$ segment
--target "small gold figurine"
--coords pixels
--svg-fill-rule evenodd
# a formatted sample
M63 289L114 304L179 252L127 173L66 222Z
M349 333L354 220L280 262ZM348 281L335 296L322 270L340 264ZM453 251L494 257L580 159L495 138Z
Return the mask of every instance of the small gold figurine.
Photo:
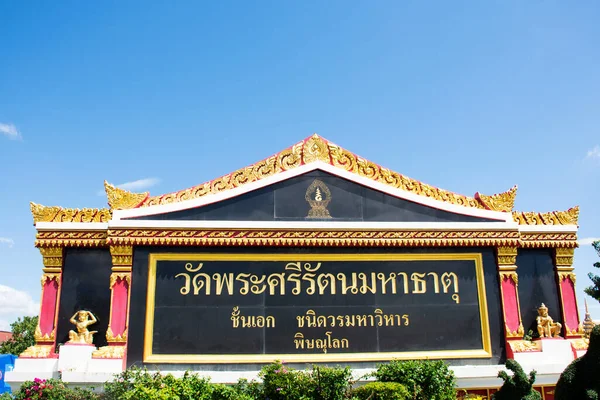
M553 320L548 314L548 309L543 303L538 309L537 328L540 338L544 338L559 337L562 326L559 322L553 322Z
M90 331L86 328L91 325L94 324L98 321L91 312L83 310L78 310L69 321L73 324L77 326L77 332L73 331L74 330L69 331L69 341L66 343L93 344L93 335L98 331Z

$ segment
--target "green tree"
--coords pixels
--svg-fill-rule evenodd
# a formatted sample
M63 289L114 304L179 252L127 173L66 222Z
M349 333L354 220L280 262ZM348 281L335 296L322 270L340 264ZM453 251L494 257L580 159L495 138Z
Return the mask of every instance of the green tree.
M27 348L35 344L34 334L38 323L38 317L26 316L22 318L19 318L14 322L11 325L12 338L0 344L0 354L10 354L19 355Z
M588 275L594 284L584 289L585 293L600 302L600 276L589 273ZM592 244L600 257L600 241L597 241ZM600 262L596 262L593 266L600 269Z

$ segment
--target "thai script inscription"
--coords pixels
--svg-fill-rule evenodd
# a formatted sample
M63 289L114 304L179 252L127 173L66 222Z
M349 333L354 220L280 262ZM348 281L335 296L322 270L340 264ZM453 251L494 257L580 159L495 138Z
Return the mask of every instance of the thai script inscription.
M275 318L272 316L263 317L265 316L247 316L241 315L241 312L238 306L235 306L231 314L232 326L234 328L265 328L275 328Z
M458 304L460 303L458 276L453 272L445 272L441 274L434 272L373 272L329 273L319 272L322 264L318 262L314 266L310 263L290 262L285 265L284 272L262 275L247 273L209 273L201 272L204 263L198 263L196 267L191 263L185 263L185 272L177 274L174 278L183 278L183 285L180 289L180 293L185 296L189 294L198 295L203 294L207 296L238 293L242 295L260 295L264 293L272 296L277 295L284 296L291 286L291 294L295 296L302 294L313 295L334 295L340 293L344 295L387 294L423 294L431 291L436 294L450 294L453 301Z
M317 316L315 310L308 310L305 315L296 317L298 328L302 328L306 326L307 328L316 327L355 327L396 326L410 326L409 314L405 314L401 315L397 314L384 314L382 310L378 308L373 311L373 315L368 314L356 315L351 314L339 315L321 315Z

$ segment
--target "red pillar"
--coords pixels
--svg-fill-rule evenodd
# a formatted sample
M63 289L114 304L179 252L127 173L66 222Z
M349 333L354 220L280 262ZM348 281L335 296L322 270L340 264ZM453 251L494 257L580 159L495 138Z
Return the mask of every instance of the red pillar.
M576 294L575 289L576 278L573 266L574 248L555 248L555 263L559 289L559 293L563 319L564 323L564 332L565 338L581 338L584 334L578 311Z
M106 338L108 345L101 348L92 354L94 358L113 358L122 359L125 366L126 354L129 308L131 279L132 259L133 248L130 246L111 246L110 250L112 258L112 273L110 277L111 301L109 324L106 334Z
M47 358L56 357L55 351L56 341L56 328L58 313L62 275L63 247L41 247L40 251L42 255L44 267L41 282L42 291L39 318L34 337L36 341L35 345L30 347L23 352L19 357L26 358Z

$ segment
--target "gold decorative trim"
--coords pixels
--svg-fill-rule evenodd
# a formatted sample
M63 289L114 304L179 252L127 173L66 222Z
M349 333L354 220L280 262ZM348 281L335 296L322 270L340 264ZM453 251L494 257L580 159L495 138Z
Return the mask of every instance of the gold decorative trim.
M508 344L513 352L514 353L533 352L542 351L541 345L541 341L512 340L514 341L508 341Z
M111 290L117 282L119 280L126 281L129 286L131 283L131 274L126 272L124 273L116 273L112 272L110 276L110 282L109 286Z
M260 180L281 172L287 171L312 162L319 161L389 186L447 203L481 209L486 208L482 203L473 197L464 196L428 185L384 168L338 146L315 134L291 147L275 155L257 163L216 179L188 189L163 195L142 199L142 195L138 195L135 200L120 208L146 207L174 203L197 198L242 186L248 183ZM137 203L141 199L141 204Z
M111 209L112 210L127 209L136 208L144 201L149 197L149 192L139 193L133 193L123 189L118 188L111 184L106 181L104 181L105 190L107 195L108 203Z
M578 350L587 350L589 346L589 341L585 339L566 339L570 341L573 348L573 349Z
M133 247L129 245L110 245L110 251L112 258L112 263L113 267L131 267L133 258Z
M18 356L21 358L48 358L53 352L53 345L35 345L29 347L23 352Z
M56 268L62 268L63 258L63 247L40 247L39 250L43 258L43 264L45 267Z
M201 246L205 245L288 246L308 245L315 246L407 246L411 247L422 246L426 247L445 246L514 246L518 244L519 233L512 231L392 231L370 230L366 231L338 230L278 230L256 229L245 230L233 229L210 229L196 230L190 229L132 230L116 229L109 231L109 237L108 242L112 245L162 245Z
M499 266L508 266L506 265L512 266L516 265L517 250L517 246L501 246L497 248L497 258Z
M54 330L49 333L43 334L39 325L39 323L36 327L34 334L34 338L36 342L36 343L53 342L54 342L55 338L55 332Z
M523 338L524 334L524 328L522 324L520 313L520 310L519 312L519 320L520 320L518 329L515 331L510 331L510 329L506 323L505 324L506 337L510 339L513 338Z
M557 248L561 247L568 248L575 248L578 246L576 233L538 233L520 232L520 238L519 247L528 248Z
M316 254L281 254L273 253L267 254L237 253L233 254L223 253L165 253L151 254L148 263L148 280L147 287L143 361L149 363L264 363L283 358L288 362L327 362L378 361L396 359L448 359L471 358L488 358L492 356L489 320L482 255L478 253L410 254L386 253L351 254L335 253L321 253L317 255L320 261L414 261L437 260L460 260L473 261L475 266L482 345L480 349L401 352L381 352L306 354L153 354L157 264L158 260L247 261L312 261Z
M105 346L101 347L97 350L92 353L92 358L97 359L120 359L124 358L125 352L125 346L114 345L112 346Z
M512 213L514 221L518 222L521 225L578 225L579 210L579 206L575 206L565 211L554 211L545 213L531 212L522 212L516 211Z
M316 161L321 161L330 164L330 157L329 152L328 143L316 134L315 134L305 141L304 145L303 154L303 160L305 164L307 164Z
M566 279L569 279L573 284L574 286L576 283L576 274L573 272L559 271L558 274L559 278L559 282L561 282Z
M44 273L41 278L41 284L42 288L43 288L47 281L52 281L52 280L56 281L58 287L60 287L61 281L60 277L62 276L59 274L54 274Z
M107 328L106 335L106 339L108 343L126 343L127 341L127 329L121 334L115 336L110 326Z
M481 202L486 209L494 211L507 212L511 212L514 206L517 190L517 185L505 192L489 196L478 193L476 193L475 198Z
M562 248L560 247L555 249L555 263L557 267L569 267L573 265L574 259L574 248Z
M35 246L40 248L40 251L45 248L79 247L102 247L106 246L107 230L101 231L41 231L37 232L36 237Z
M30 205L31 211L33 216L34 224L41 222L72 222L95 223L108 222L112 217L111 211L108 209L93 209L89 208L79 209L67 209L59 207L48 207L31 202Z
M512 280L515 284L516 285L518 285L518 275L516 271L502 271L498 274L500 274L501 281L508 279Z

